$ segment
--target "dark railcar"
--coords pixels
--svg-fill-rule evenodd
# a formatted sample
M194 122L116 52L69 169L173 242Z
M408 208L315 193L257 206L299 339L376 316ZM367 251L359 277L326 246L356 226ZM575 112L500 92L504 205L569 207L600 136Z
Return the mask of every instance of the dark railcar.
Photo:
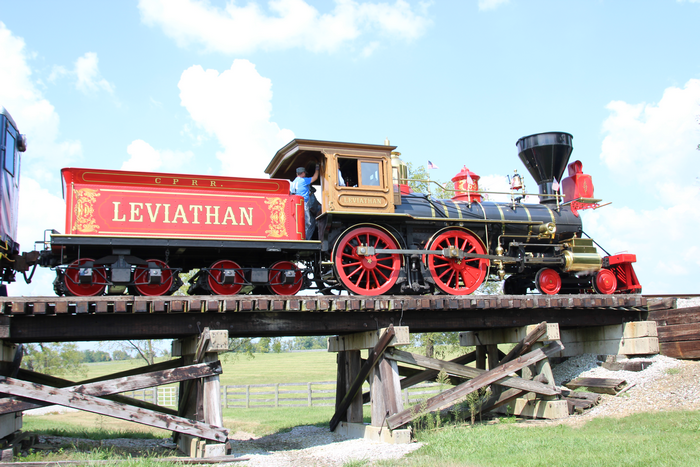
M1 282L10 282L14 280L15 266L16 257L19 253L19 246L17 233L20 173L21 159L20 154L26 150L26 137L20 134L16 124L9 113L4 107L0 107L0 164L1 168L0 185L0 254ZM0 292L5 293L4 288Z

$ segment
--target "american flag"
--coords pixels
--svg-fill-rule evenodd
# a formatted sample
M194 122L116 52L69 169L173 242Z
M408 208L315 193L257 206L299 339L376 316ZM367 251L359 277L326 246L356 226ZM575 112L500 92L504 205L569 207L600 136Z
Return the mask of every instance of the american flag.
M432 161L428 160L428 169L439 169L439 167L431 162Z

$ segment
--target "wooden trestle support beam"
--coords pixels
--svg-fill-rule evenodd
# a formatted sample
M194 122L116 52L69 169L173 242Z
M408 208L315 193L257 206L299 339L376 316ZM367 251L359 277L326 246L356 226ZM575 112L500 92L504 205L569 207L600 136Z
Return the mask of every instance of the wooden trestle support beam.
M395 443L410 442L410 430L401 428L424 414L444 410L464 400L470 394L487 387L492 388L489 397L482 399L479 411L503 410L510 405L510 412L517 416L537 418L561 418L569 415L571 407L561 396L562 391L556 386L548 358L577 355L581 353L643 355L659 353L654 322L632 322L619 325L560 331L558 324L543 322L538 325L460 333L460 345L476 346L476 350L449 361L445 361L399 350L395 347L409 344L409 329L405 326L392 326L374 331L331 337L328 342L328 351L337 353L338 368L336 410L330 424L331 432L336 430L352 437L363 437ZM422 382L435 379L440 371L444 371L455 385L413 407L405 408L400 395L401 390ZM371 402L371 424L363 425L362 404ZM499 351L497 344L516 343L515 347L506 355ZM362 394L360 388L367 378L370 384L369 394ZM368 358L363 361L360 355L361 349L369 349ZM398 363L419 367L423 370L402 366ZM476 361L475 367L465 365Z
M7 397L0 399L0 438L8 437L22 428L22 411L55 404L172 431L178 440L178 446L185 455L192 457L217 457L225 455L229 431L223 427L220 398L219 376L223 371L217 354L228 349L228 331L211 331L206 327L201 335L173 342L173 355L181 358L97 378L76 382L38 373L20 368L22 350L21 346L2 342L2 375L0 379L0 393ZM180 399L177 411L118 394L173 383L180 383ZM11 448L2 453L2 459L12 455Z

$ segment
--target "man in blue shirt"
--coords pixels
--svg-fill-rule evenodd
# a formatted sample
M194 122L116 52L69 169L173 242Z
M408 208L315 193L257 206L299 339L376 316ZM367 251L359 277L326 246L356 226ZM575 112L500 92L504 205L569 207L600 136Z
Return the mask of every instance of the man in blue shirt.
M291 190L292 194L300 195L304 198L305 206L305 239L310 240L316 227L316 221L315 216L310 211L311 206L315 200L315 195L310 192L310 185L318 179L319 175L319 165L316 163L315 171L312 177L306 177L306 171L304 167L300 167L296 169L297 178L292 183ZM309 202L312 196L314 199Z

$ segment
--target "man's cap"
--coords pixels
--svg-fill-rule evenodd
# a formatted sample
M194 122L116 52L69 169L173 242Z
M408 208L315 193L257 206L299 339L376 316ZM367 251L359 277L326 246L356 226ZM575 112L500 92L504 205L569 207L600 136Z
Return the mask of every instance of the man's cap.
M303 167L299 167L296 169L296 173L298 174L305 173L305 168Z

